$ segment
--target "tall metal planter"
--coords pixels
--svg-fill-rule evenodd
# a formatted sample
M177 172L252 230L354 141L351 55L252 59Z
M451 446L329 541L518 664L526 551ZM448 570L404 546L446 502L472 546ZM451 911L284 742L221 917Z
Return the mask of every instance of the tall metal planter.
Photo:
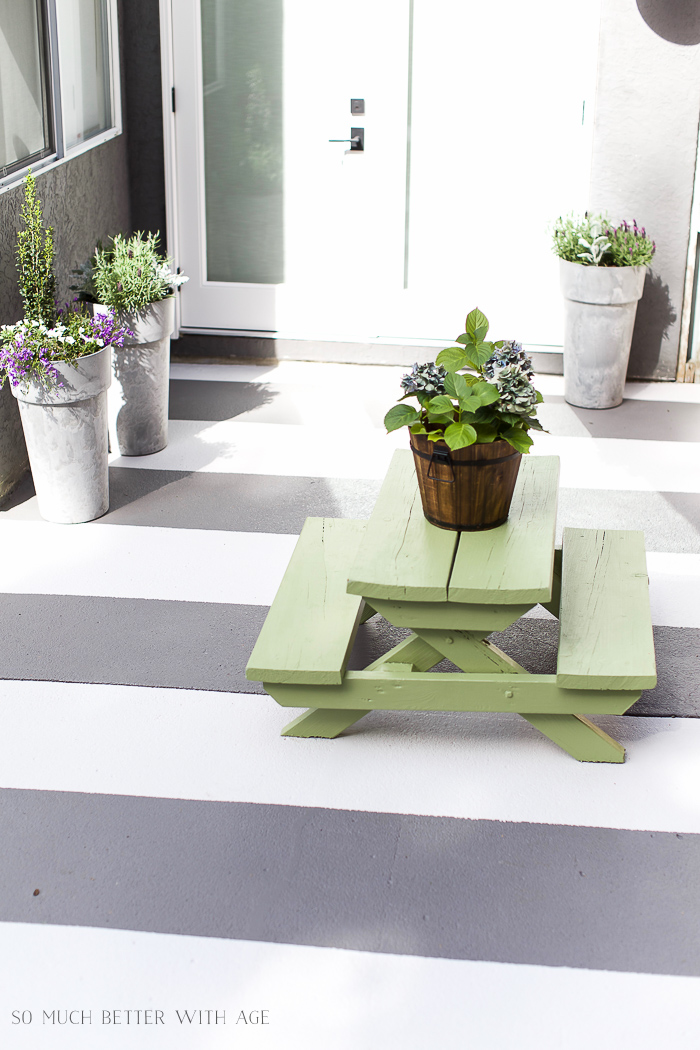
M134 333L134 337L125 337L123 347L112 346L112 362L114 378L109 397L109 429L112 452L118 450L123 456L137 456L153 454L166 447L168 440L168 413L170 337L174 327L174 313L175 301L172 296L131 313L119 312L116 318L116 325L124 325ZM107 306L95 305L95 312L107 312Z
M560 280L565 302L564 367L564 394L567 402L578 407L600 409L615 407L622 402L638 300L642 297L646 266L615 267L591 266L560 260Z
M109 347L71 363L52 361L58 374L56 384L46 385L36 380L11 389L18 402L40 513L46 520L61 523L76 523L92 520L105 514L109 507L107 413L107 393L111 380Z

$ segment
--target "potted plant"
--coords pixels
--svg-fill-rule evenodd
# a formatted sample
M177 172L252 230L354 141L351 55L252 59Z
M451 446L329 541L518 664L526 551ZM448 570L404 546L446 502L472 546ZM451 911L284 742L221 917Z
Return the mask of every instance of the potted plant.
M622 402L637 305L643 293L645 274L657 247L643 228L625 221L615 228L603 215L586 216L580 220L570 217L558 219L554 227L554 250L560 259L560 282L565 301L564 368L565 400L575 406L597 409L615 407Z
M536 416L536 406L544 399L531 383L534 374L531 362L518 341L486 342L489 324L484 314L476 308L467 315L465 332L455 339L459 345L442 350L434 363L414 364L413 371L401 380L404 393L398 404L388 411L384 423L389 432L408 425L425 518L438 527L461 531L492 529L506 522L523 452L528 453L532 444L529 429L544 430ZM405 403L409 398L416 398L419 408Z
M113 313L96 319L74 307L64 313L56 310L53 265L53 230L44 230L41 203L37 198L34 179L29 172L25 184L25 196L21 214L25 228L18 233L17 266L25 319L0 329L0 387L8 378L13 396L17 399L41 515L53 522L82 522L103 515L108 508L107 423L106 392L110 381L109 346L122 340L124 331L116 326Z
M112 446L126 456L148 455L163 449L167 444L170 336L174 327L174 290L189 278L172 272L169 259L159 252L159 234L137 232L128 239L117 233L106 250L98 245L93 256L75 272L81 279L75 287L81 300L91 302L95 313L115 311L119 323L133 333L124 340L123 346L114 346L112 360L114 379L111 390L109 411Z

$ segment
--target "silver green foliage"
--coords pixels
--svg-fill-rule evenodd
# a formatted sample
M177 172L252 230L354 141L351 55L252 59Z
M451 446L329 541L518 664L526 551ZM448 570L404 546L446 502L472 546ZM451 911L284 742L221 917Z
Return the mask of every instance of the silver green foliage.
M572 215L558 218L553 227L553 246L555 254L564 260L584 265L613 267L650 265L657 245L647 234L645 228L638 225L635 219L632 224L624 220L616 228L604 214L592 215L586 213L582 219Z
M74 272L80 280L73 289L79 291L79 299L100 303L119 311L131 312L136 311L173 294L174 290L189 279L184 275L173 273L169 258L160 252L159 234L137 232L128 239L119 234L113 238L110 246L104 250L99 244L93 256Z

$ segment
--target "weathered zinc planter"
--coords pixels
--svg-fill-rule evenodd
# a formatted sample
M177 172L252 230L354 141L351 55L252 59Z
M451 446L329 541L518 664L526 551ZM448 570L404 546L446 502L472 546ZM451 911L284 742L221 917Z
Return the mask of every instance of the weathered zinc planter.
M47 520L60 523L77 523L92 520L105 514L109 507L107 415L107 391L111 382L110 349L106 348L80 358L73 364L56 360L51 362L57 373L56 384L46 385L40 381L28 380L11 390L18 402L40 513Z
M560 280L565 302L564 367L564 394L567 402L578 407L600 409L615 407L622 402L638 300L643 294L646 266L601 266L583 265L560 259Z
M114 378L109 397L109 429L112 452L118 450L124 456L148 455L162 450L168 442L168 410L170 339L174 326L174 297L170 296L133 313L118 313L116 323L130 329L135 335L125 336L123 347L112 346L112 363ZM101 305L94 305L95 312L106 313L109 308Z

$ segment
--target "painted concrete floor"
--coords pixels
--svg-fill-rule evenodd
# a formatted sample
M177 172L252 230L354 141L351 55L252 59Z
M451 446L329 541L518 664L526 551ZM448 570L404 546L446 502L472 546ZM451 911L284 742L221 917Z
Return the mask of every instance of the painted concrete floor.
M375 712L334 741L281 738L278 731L292 716L244 678L245 664L306 515L367 517L393 450L406 435L385 436L380 420L398 392L399 368L286 362L276 366L172 365L170 443L166 451L138 459L111 457L111 512L86 526L57 526L41 521L29 480L0 508L1 549L30 553L3 559L0 707L0 1028L2 1047L60 1050L145 1047L194 1050L255 1046L284 1050L380 1048L470 1050L696 1047L700 1012L700 430L700 386L630 384L622 407L597 414L565 405L560 376L541 376L544 426L535 453L561 455L560 525L645 529L660 682L626 716L597 719L628 751L624 766L578 764L516 716ZM532 671L551 672L556 655L556 622L541 610L500 635L497 643ZM373 619L361 629L352 666L364 666L402 634Z

